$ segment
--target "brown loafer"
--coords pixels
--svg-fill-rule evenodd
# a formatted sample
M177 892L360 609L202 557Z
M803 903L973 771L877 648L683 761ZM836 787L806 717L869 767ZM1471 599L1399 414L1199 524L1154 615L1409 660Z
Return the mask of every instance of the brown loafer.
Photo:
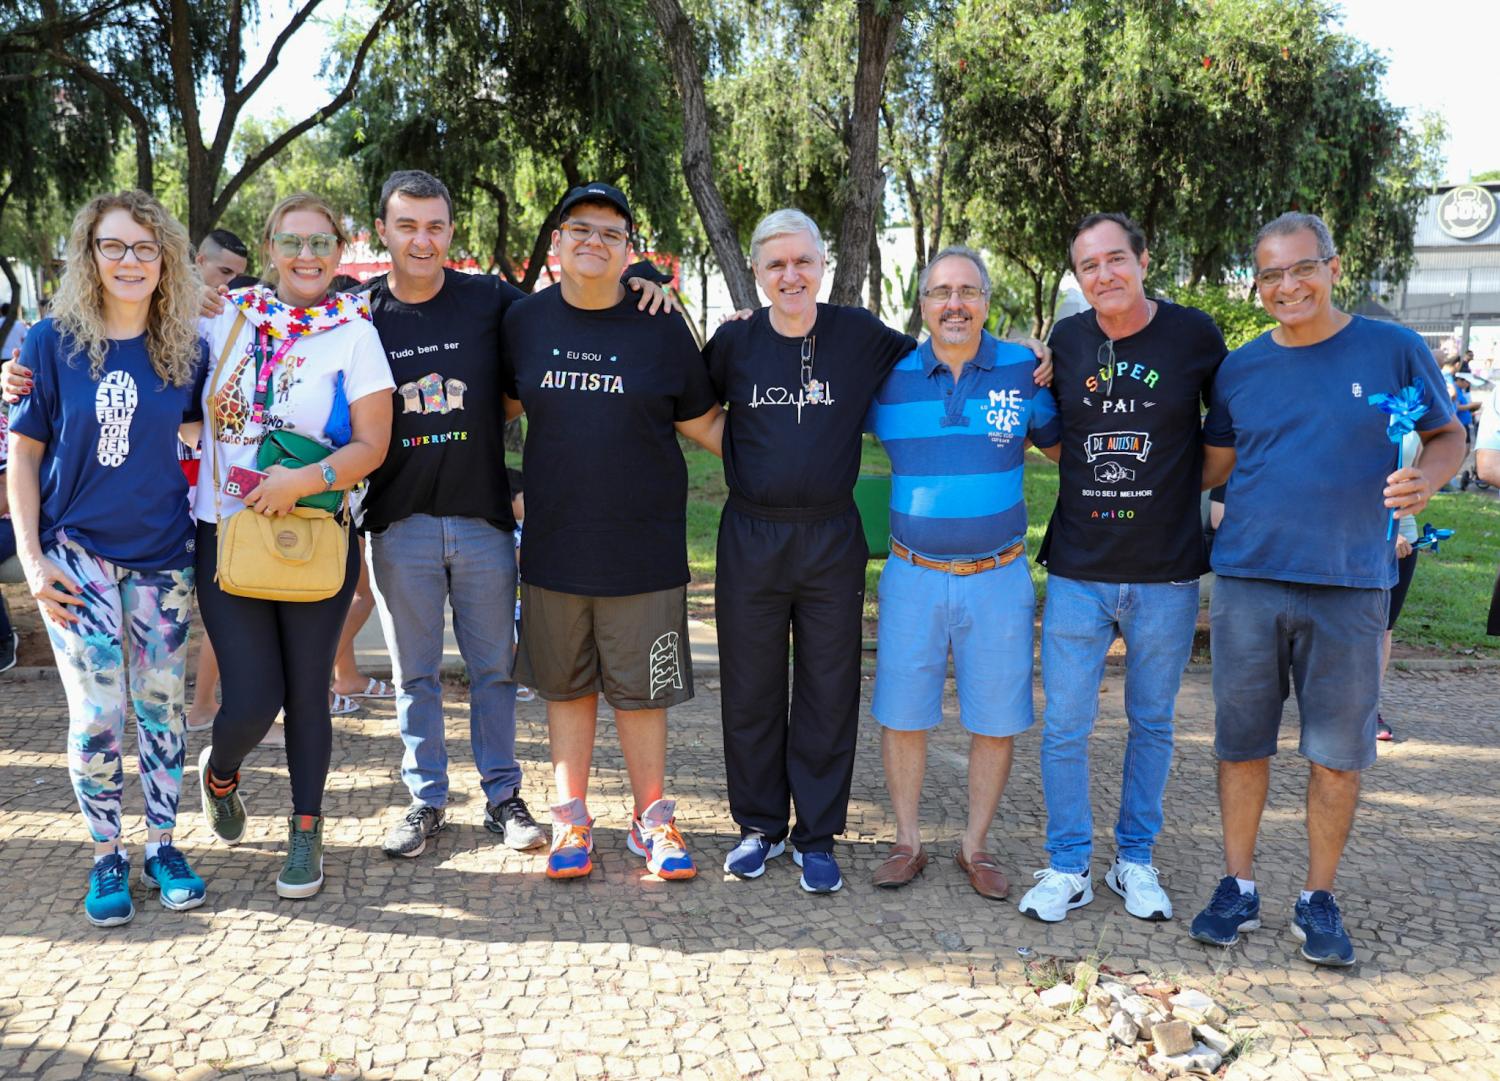
M874 873L873 882L876 887L892 889L907 885L924 870L928 862L928 856L925 849L919 848L915 853L908 846L896 845Z
M977 893L986 898L997 900L1004 899L1008 894L1010 886L993 855L983 852L976 853L972 859L966 860L960 848L955 855L955 862L967 875L971 884Z

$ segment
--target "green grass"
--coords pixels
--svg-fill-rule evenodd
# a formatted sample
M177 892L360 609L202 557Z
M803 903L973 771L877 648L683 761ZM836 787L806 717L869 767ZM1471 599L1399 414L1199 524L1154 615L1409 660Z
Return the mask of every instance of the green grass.
M1439 554L1424 552L1419 558L1414 578L1394 634L1397 642L1467 656L1487 656L1495 648L1484 632L1492 589L1500 559L1500 505L1486 493L1471 491L1436 495L1418 523L1457 530L1455 536L1441 545Z
M1423 553L1396 632L1397 643L1418 649L1460 656L1486 656L1492 650L1484 631L1492 585L1500 559L1500 504L1484 493L1471 492L1438 494L1420 522L1458 530L1437 555ZM683 441L689 474L688 547L690 569L695 583L712 582L718 519L726 495L721 462L705 451ZM1034 450L1027 453L1024 481L1029 520L1027 544L1030 553L1038 550L1057 496L1058 467ZM890 460L872 437L865 437L861 473L888 476ZM866 620L874 621L876 610L876 590L883 560L870 560L866 574ZM1046 572L1032 563L1031 569L1040 602L1045 596Z

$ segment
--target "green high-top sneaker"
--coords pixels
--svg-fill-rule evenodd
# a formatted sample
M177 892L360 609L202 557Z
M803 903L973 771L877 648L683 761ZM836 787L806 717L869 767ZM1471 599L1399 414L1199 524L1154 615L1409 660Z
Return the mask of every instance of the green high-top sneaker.
M320 816L294 816L288 817L289 835L289 850L282 870L276 882L277 894L284 898L308 898L318 893L323 883L322 860L323 851L322 832L324 819Z

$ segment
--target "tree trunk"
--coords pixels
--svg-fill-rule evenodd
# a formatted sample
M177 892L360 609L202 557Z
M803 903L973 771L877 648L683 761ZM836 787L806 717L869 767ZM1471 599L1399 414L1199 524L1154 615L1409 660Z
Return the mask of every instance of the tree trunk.
M878 230L873 230L870 238L869 255L868 308L878 319L882 316L882 305L883 272Z
M857 304L868 273L869 250L880 208L884 175L878 160L880 111L884 78L902 22L904 0L858 0L858 53L849 144L848 188L837 248L838 261L829 302L846 305Z
M706 344L709 338L708 315L707 311L709 298L707 275L708 254L706 250L699 255L700 291L700 316L701 338Z
M691 24L679 0L646 0L665 44L682 103L684 123L682 165L683 173L701 221L736 308L757 308L755 282L744 256L737 233L714 179L705 88Z

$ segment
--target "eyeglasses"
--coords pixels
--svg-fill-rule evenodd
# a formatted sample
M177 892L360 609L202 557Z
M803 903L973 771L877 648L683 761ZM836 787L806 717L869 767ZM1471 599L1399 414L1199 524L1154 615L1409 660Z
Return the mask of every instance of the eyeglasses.
M617 228L595 226L579 221L563 222L560 228L570 239L579 244L585 243L596 234L605 245L612 248L621 248L628 239L628 233Z
M1116 364L1113 339L1106 338L1105 342L1098 348L1096 355L1096 361L1101 371L1105 388L1105 397L1112 398L1113 391L1113 381Z
M1273 288L1281 284L1285 274L1290 273L1293 279L1300 281L1308 280L1316 274L1321 266L1331 261L1334 256L1323 258L1302 260L1287 267L1267 268L1256 273L1254 279L1258 287Z
M956 289L946 286L937 286L927 290L922 294L924 299L937 304L945 304L956 294L963 303L974 303L984 298L988 295L985 290L971 286L964 286Z
M310 234L305 236L289 232L279 232L272 235L270 239L275 252L283 257L294 258L300 255L305 246L315 258L326 258L334 253L339 243L339 239L335 234L322 232Z
M160 258L162 246L159 242L150 240L140 241L130 244L115 238L94 238L94 246L101 256L107 260L114 262L124 259L127 254L133 251L138 262L143 263L153 262Z

